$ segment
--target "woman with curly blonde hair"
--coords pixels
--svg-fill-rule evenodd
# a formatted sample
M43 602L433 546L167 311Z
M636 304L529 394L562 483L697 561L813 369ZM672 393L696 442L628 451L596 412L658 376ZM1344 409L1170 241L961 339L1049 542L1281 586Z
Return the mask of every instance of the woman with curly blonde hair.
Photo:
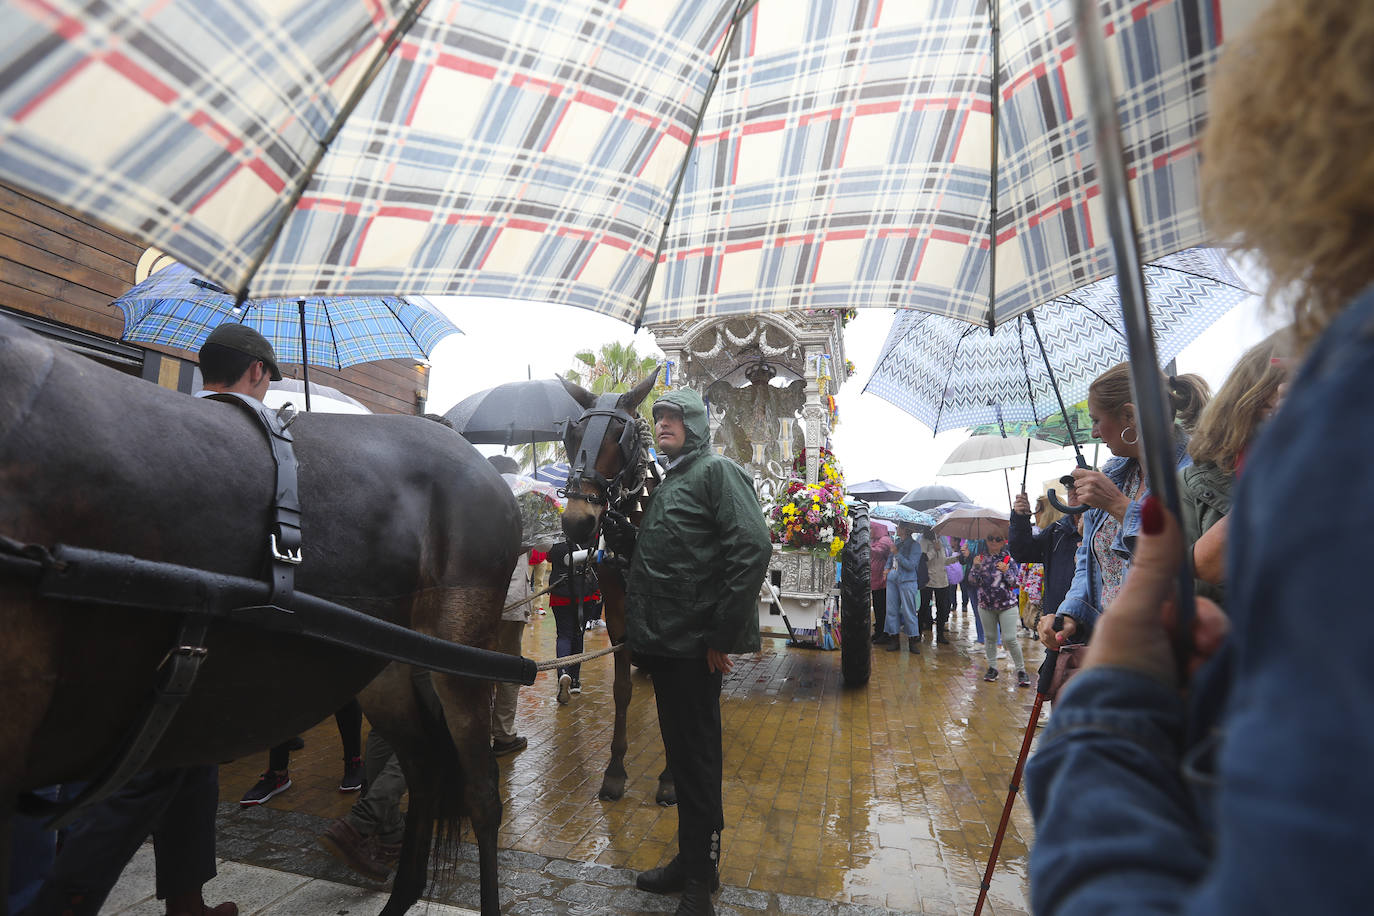
M1184 554L1182 528L1154 497L1144 502L1132 569L1114 604L1099 618L1083 669L1056 699L1053 718L1025 772L1038 840L1031 854L1032 908L1035 912L1335 913L1364 911L1370 903L1366 875L1357 865L1369 851L1369 811L1374 810L1374 730L1363 726L1374 704L1374 630L1358 611L1368 605L1368 528L1374 513L1374 475L1365 472L1374 438L1374 110L1374 4L1363 0L1274 0L1226 51L1213 78L1209 126L1204 143L1204 211L1218 237L1255 255L1274 280L1272 299L1291 308L1305 359L1280 408L1248 446L1230 517L1227 618L1213 602L1199 600L1187 658L1175 655L1173 598ZM1229 429L1197 444L1213 461L1235 461Z

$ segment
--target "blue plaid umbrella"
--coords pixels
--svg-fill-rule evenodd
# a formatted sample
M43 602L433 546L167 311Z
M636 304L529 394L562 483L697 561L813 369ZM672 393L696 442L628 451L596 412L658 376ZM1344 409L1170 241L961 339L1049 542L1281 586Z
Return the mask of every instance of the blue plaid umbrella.
M197 351L213 328L236 319L262 333L272 345L280 363L312 364L335 369L366 362L389 359L426 360L440 339L461 331L431 304L419 297L310 297L249 299L236 309L234 296L178 263L158 271L114 301L126 316L122 339Z
M913 311L898 312L866 388L912 415L936 432L988 423L1023 421L1037 423L1059 412L1059 403L1031 320L1033 316L1064 400L1071 404L1086 398L1089 384L1105 370L1128 359L1115 277L1108 277L1055 299L998 327L995 331L955 318ZM1250 295L1218 250L1192 248L1146 265L1146 286L1160 361L1166 364L1210 325Z

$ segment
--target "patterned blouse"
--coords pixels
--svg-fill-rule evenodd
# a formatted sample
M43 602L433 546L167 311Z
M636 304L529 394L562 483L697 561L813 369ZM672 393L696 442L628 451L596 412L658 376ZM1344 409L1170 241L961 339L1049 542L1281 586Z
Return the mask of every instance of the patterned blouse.
M1105 610L1114 600L1123 585L1129 560L1111 549L1121 529L1121 523L1113 516L1107 514L1095 533L1092 548L1101 577L1100 608ZM1133 501L1139 499L1144 489L1143 475L1138 464L1131 472L1123 492L1126 497Z

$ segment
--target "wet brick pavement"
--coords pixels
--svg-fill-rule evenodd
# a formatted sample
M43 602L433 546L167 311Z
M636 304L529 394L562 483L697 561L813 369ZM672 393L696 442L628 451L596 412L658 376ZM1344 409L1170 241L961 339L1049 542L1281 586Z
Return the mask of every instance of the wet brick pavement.
M722 838L720 911L725 913L850 914L971 913L1033 700L1032 690L1018 689L1004 649L997 683L983 683L983 647L973 643L972 617L957 611L949 647L925 642L920 656L875 647L872 681L864 690L842 688L839 653L789 648L767 638L762 654L739 659L723 691L726 829ZM606 657L583 666L584 692L565 707L558 706L551 672L521 692L517 728L531 740L529 750L500 760L506 809L500 839L504 914L671 912L675 901L635 891L633 874L669 860L675 848L676 812L655 804L656 777L664 765L649 680L637 673L630 718L629 780L625 799L607 803L596 798L611 739L611 661ZM227 859L345 883L375 887L333 860L313 840L331 819L346 813L354 796L338 793L341 747L331 718L306 734L307 749L292 756L293 787L261 808L240 810L235 803L264 767L266 755L222 766L219 854ZM985 912L1022 914L1028 910L1026 860L1033 833L1028 810L1017 799ZM475 847L465 843L449 886L432 894L439 901L475 907ZM553 619L538 617L526 632L525 655L540 659L553 656ZM1038 666L1041 650L1022 636L1029 669ZM588 649L608 644L604 629L588 633Z

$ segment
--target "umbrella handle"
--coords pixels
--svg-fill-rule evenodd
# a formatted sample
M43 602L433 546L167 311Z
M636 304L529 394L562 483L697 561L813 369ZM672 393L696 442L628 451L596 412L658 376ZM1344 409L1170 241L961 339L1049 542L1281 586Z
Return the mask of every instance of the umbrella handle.
M1069 506L1060 501L1055 488L1049 488L1047 492L1047 498L1052 507L1066 515L1078 515L1088 511L1091 507L1087 505ZM1077 456L1077 463L1080 468L1088 468L1086 461L1079 452ZM1072 480L1072 476L1066 475L1059 480L1067 487Z

